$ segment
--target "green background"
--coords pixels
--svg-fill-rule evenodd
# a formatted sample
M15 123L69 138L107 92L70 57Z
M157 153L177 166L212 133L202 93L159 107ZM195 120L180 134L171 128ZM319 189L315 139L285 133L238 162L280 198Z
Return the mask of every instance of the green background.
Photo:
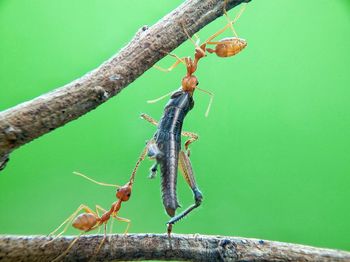
M209 117L204 117L209 98L201 92L195 92L195 108L186 119L183 129L199 133L201 139L193 144L191 160L204 198L203 206L174 227L174 233L190 233L232 235L268 239L350 250L350 175L350 50L350 2L346 0L331 1L325 0L292 1L282 0L253 0L235 26L239 35L248 40L248 47L235 57L222 59L212 55L202 60L196 74L202 88L216 93ZM95 203L107 208L115 199L114 189L96 185L73 175L71 171L80 171L100 181L121 184L126 182L146 140L154 134L155 128L138 117L141 112L146 112L159 120L166 100L150 105L145 100L156 98L178 88L186 69L180 66L169 75L151 68L116 97L81 118L14 151L8 166L0 175L0 234L46 234L52 231L82 203L94 207ZM97 0L80 1L60 0L0 0L0 110L6 109L68 83L95 68L125 45L142 25L152 25L183 1L149 0L145 1ZM159 177L151 182L147 177L151 162L146 160L139 169L131 200L124 204L119 214L132 220L130 232L165 232L168 218L163 209L160 197ZM192 193L179 175L178 194L182 207L192 204ZM225 25L225 19L221 17L199 32L202 41ZM193 45L188 41L173 52L181 56L193 55ZM158 63L165 68L175 61L171 58L166 58ZM126 224L114 223L115 232L123 232ZM239 8L229 13L234 17ZM72 228L67 234L77 234Z

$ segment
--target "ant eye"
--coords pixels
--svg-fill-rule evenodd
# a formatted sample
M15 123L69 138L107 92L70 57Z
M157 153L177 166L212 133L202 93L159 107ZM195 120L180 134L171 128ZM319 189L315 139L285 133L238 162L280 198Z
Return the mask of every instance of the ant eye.
M199 82L197 80L196 86L200 85L199 84Z
M131 195L131 193L127 194L127 197L130 197Z

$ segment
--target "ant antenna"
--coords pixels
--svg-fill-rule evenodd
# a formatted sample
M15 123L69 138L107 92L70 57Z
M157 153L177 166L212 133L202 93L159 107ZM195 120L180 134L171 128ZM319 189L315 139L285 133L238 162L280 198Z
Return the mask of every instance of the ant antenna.
M92 179L85 175L75 171L74 170L73 174L80 176L90 181L99 185L105 186L109 186L119 188L121 188L121 186L114 184L109 184L96 181Z
M198 87L195 88L198 89L198 90L203 92L209 95L210 97L210 98L207 109L205 113L205 117L208 117L209 112L214 98L214 94L210 92L205 90Z
M165 53L170 56L174 57L177 61L171 66L168 68L163 68L157 65L153 65L153 67L163 72L166 72L167 73L173 70L177 65L181 63L185 65L187 64L183 61L183 59L179 57L175 54L170 53L162 51L161 52Z

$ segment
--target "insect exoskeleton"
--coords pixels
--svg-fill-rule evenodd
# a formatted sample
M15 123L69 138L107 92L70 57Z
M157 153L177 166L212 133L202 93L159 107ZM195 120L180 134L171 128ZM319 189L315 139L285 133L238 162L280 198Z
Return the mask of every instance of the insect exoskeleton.
M98 220L98 219L94 214L88 213L82 213L74 219L73 223L72 221L72 226L77 229L84 231L87 231L97 224Z
M210 53L216 53L217 56L222 57L228 57L233 56L240 52L242 50L247 46L247 44L246 40L241 38L235 37L231 37L227 38L221 39L214 49L209 48L205 49Z
M116 193L116 197L122 201L128 201L131 195L132 186L129 182L128 184L118 189Z

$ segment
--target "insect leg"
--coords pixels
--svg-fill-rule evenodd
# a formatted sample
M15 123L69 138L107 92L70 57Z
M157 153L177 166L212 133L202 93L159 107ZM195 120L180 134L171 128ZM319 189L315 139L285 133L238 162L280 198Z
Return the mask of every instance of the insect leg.
M212 40L217 37L217 36L221 34L229 28L229 24L228 24L221 29L208 38L204 43L207 44L214 44L210 41Z
M99 211L102 211L104 213L108 211L106 210L99 205L95 205L96 214L97 214L99 218L100 216ZM97 227L98 225L98 235L100 232L100 228L98 223Z
M45 245L49 243L50 243L56 239L64 233L65 233L69 226L71 221L72 221L81 210L83 210L87 213L91 213L97 216L97 214L87 206L82 204L82 205L79 206L76 211L74 211L72 215L71 215L57 228L52 232L48 235L51 236L53 236L57 231L65 225L65 226L62 232L61 232L51 240L47 243Z
M229 24L232 31L235 37L238 37L237 33L234 28L232 24L233 24L233 20L232 22L227 13L226 7L227 3L227 0L224 1L224 9L223 7L224 14L225 18L226 17L228 24Z
M169 220L167 224L168 226L168 234L170 235L172 228L173 225L180 220L186 216L193 210L198 207L201 203L203 198L201 191L199 189L195 180L194 174L191 163L188 156L184 151L180 151L179 156L179 166L180 170L184 177L188 185L189 185L193 192L194 198L195 203L189 207L184 211L178 215Z
M106 239L106 230L107 222L105 222L104 225L104 236L96 250L93 255L89 261L95 261L95 257L98 253Z
M206 56L205 51L205 45L203 45L199 46L199 44L200 40L198 35L196 34L194 34L194 35L196 39L196 41L193 40L191 36L190 36L183 23L182 22L182 26L185 33L188 38L193 44L195 46L195 50L199 52L200 54L201 52L201 57Z
M105 213L106 212L108 211L106 210L100 206L98 205L96 205L96 212L99 216L98 210L99 210ZM111 222L109 234L112 234L113 225L113 221L115 220L112 220ZM110 235L109 240L110 242L111 237Z
M233 20L230 19L226 11L226 4L227 0L225 0L224 9L224 14L228 22L223 28L219 30L207 39L204 43L207 44L217 44L221 42L210 42L219 35L226 31L230 27L232 31L235 36L238 37L238 36L233 26L234 23L239 19L246 7L246 5L244 5Z
M96 212L96 213L100 218L99 213L99 211L101 211L105 213L106 212L108 212L106 210L99 205L97 205L95 206Z
M199 136L195 133L186 131L182 131L181 135L186 137L190 137L190 139L185 142L185 149L188 150L188 146L199 138ZM142 113L140 117L143 119L156 126L158 126L158 122L150 116L144 113Z
M124 233L125 235L129 232L128 231L131 224L131 220L117 216L115 218L120 221L128 223L127 224L127 226Z
M141 118L156 126L158 126L158 122L150 116L144 113L143 112L140 116Z
M184 131L180 134L183 136L188 137L190 138L185 142L185 149L187 152L187 153L189 157L190 153L189 145L199 139L199 138L198 134L192 132Z
M79 239L81 236L82 235L86 233L87 232L82 231L84 232L82 232L71 242L66 250L61 254L53 260L52 261L52 262L57 261L59 261L62 257L66 255L73 246Z
M175 54L173 54L169 53L168 55L173 57L176 58L177 61L172 65L168 68L163 68L157 65L154 65L153 67L163 72L169 72L173 70L178 64L182 63L186 65L183 59L185 59L179 57Z

